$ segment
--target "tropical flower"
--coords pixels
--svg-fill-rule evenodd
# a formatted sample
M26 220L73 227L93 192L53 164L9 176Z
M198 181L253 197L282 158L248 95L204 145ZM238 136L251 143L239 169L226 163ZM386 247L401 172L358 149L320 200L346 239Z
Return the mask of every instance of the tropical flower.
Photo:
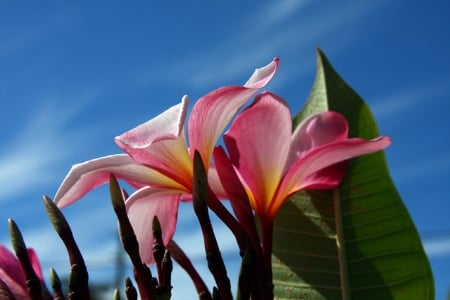
M26 279L20 263L18 259L4 246L0 244L0 294L5 295L12 294L16 299L21 300L31 299L28 293L26 285ZM43 274L36 254L33 249L29 248L28 253L32 266L37 276L43 281Z
M166 246L174 234L177 217L178 206L180 199L189 199L193 186L193 156L195 149L199 152L204 162L208 175L211 188L219 194L224 194L214 166L210 166L211 157L216 143L225 128L240 109L256 92L270 81L278 67L278 59L275 59L265 67L256 70L244 86L228 86L217 89L200 98L194 105L188 121L187 135L189 140L189 149L185 133L185 122L187 113L188 99L185 95L179 104L172 107L158 116L115 138L116 144L127 153L102 157L73 166L58 190L54 200L59 207L64 207L78 200L91 190L108 181L111 174L138 189L126 200L127 212L140 244L140 253L143 260L149 264L153 263L152 250L152 239L149 235L153 215L158 216L163 230L163 240Z
M269 92L265 92L258 95L253 103L237 116L229 130L224 136L224 141L229 154L229 159L235 167L237 175L245 189L244 193L261 222L263 233L263 240L270 248L273 221L277 212L292 194L300 190L323 189L329 189L337 187L344 177L345 169L341 163L351 158L375 152L385 148L390 144L390 140L387 136L369 140L365 140L358 138L348 138L348 125L346 119L339 113L330 111L319 113L311 116L302 122L293 133L292 128L292 117L285 101L276 95ZM230 198L237 195L242 198L242 193L237 189L233 189L233 185L225 181L229 178L221 177L225 190L229 191ZM214 156L218 168L225 163L227 158L223 150L219 149ZM264 238L264 230L268 231ZM231 201L240 201L235 199Z

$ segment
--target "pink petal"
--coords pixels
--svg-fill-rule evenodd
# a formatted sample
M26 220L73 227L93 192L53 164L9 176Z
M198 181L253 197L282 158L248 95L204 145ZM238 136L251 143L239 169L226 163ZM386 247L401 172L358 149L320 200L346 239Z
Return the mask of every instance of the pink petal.
M290 148L289 158L286 163L286 169L307 152L313 149L326 144L347 139L348 137L348 125L344 116L339 113L331 111L326 111L311 116L298 125L292 136L291 149Z
M61 208L71 204L81 198L90 191L103 184L108 183L111 173L120 179L124 179L134 187L140 187L150 184L164 186L181 189L183 188L179 184L159 173L135 162L127 155L121 154L102 157L79 164L73 166L62 183L57 192L54 199L55 203Z
M209 93L198 100L194 106L189 118L188 131L191 153L195 150L199 151L205 164L206 170L209 166L209 162L213 152L214 147L222 132L236 114L249 99L256 93L258 89L264 87L271 79L274 75L278 67L278 59L274 59L271 63L264 67L255 71L245 86L228 86L220 88Z
M209 186L219 199L228 199L226 195L227 195L226 191L225 191L223 186L219 177L218 171L215 165L212 165L208 170L208 182Z
M152 222L155 215L157 216L161 224L163 241L166 247L171 240L174 234L177 220L178 207L180 194L172 190L166 190L147 187L143 187L131 195L126 201L127 213L139 243L139 248L141 257L144 262L149 265L153 264L154 260L152 250L153 237L152 232Z
M259 213L267 207L272 198L283 175L283 170L289 151L292 128L292 121L290 112L288 107L284 100L273 94L266 92L257 96L254 103L240 114L233 123L228 133L225 134L224 140L233 163L238 169L241 176L253 194L254 200L254 209Z
M344 176L334 173L339 172L339 168L331 168L331 174L325 174L324 170L349 159L379 151L384 149L390 145L390 139L387 137L381 137L371 140L365 140L357 138L349 139L328 144L314 149L310 151L292 165L281 182L276 198L272 202L270 208L270 213L275 214L281 206L291 194L302 189L312 189L335 188L340 182L336 179Z
M216 147L214 151L214 158L218 172L218 173L231 204L236 217L255 245L258 243L257 235L252 212L248 195L233 166L225 153L224 149L221 147Z
M176 105L154 118L134 128L115 138L116 143L136 161L158 171L189 188L192 183L192 161L188 152L184 128L184 124L187 110L188 98L185 96L180 104Z
M21 267L20 263L14 255L7 248L0 244L0 277L2 281L6 284L12 294L18 299L30 299L27 292L25 282L25 277Z
M28 248L28 254L32 267L39 279L41 279L43 282L44 279L40 263L37 256L36 252L32 248Z

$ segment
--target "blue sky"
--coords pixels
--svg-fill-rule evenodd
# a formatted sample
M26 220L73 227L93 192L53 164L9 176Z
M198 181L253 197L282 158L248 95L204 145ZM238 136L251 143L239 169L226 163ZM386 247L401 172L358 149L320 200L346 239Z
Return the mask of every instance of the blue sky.
M52 266L63 276L68 268L64 249L46 217L41 200L43 193L52 197L72 164L120 151L113 141L113 137L156 115L179 101L187 93L192 101L211 90L224 85L244 83L255 68L263 66L277 55L281 61L280 70L268 88L289 101L294 114L301 108L313 82L315 69L315 47L320 46L337 70L371 107L382 133L391 136L393 143L386 153L392 177L422 236L435 275L437 299L445 299L450 286L450 209L448 188L450 184L450 59L450 3L444 0L425 3L417 0L329 1L295 0L232 2L182 1L153 4L149 1L122 5L118 1L79 3L58 1L19 3L5 0L0 2L0 173L0 219L5 223L0 228L0 242L9 245L6 218L13 218L21 228L28 245L35 247L46 271ZM108 199L108 190L105 186L64 211L86 258L93 282L102 282L114 271L111 267L117 251L116 222ZM199 233L189 206L182 206L176 240L201 264L202 251ZM195 292L183 273L177 270L174 276L174 300ZM234 277L237 259L232 254L235 245L224 228L217 228Z

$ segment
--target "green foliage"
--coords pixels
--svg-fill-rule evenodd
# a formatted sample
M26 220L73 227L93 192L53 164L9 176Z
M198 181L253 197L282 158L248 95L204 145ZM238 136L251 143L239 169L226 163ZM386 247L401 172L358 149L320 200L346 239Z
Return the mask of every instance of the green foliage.
M273 271L276 299L434 299L434 286L430 266L416 229L389 175L384 153L380 152L351 160L348 165L346 179L339 188L333 191L299 192L281 208L275 223L273 255ZM295 126L312 113L328 110L340 112L347 118L350 128L350 136L370 139L379 136L375 121L368 107L356 92L344 82L327 60L319 49L316 78L310 95L304 108L294 119Z

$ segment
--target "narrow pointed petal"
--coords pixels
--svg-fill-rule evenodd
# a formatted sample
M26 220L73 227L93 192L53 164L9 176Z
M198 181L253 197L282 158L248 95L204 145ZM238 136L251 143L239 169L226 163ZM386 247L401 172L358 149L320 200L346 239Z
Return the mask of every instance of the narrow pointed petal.
M331 111L327 111L313 115L306 119L297 127L292 136L291 148L290 150L289 157L286 163L286 169L306 153L311 150L320 146L334 142L344 140L348 138L348 124L344 116L339 113Z
M376 152L384 149L390 145L390 138L384 136L371 140L365 140L357 138L349 139L328 144L311 150L291 166L283 178L276 196L269 209L270 214L274 215L287 198L293 193L302 189L327 189L336 187L340 183L337 178L344 178L338 174L333 174L327 175L324 170L352 158ZM330 168L331 172L338 172L340 168Z
M84 162L80 164L74 165L67 175L57 192L54 199L55 203L61 208L71 204L81 198L90 191L103 184L108 183L111 174L126 181L134 187L141 187L149 184L182 189L179 184L159 173L135 162L129 156L124 154L116 155L107 156Z
M258 245L259 242L252 211L249 197L232 164L226 155L224 149L221 147L216 147L214 151L214 158L220 179L229 199L237 219L244 229L254 245Z
M205 168L208 169L211 156L216 143L225 128L236 114L242 107L257 91L268 83L274 75L278 67L278 59L274 59L271 63L264 67L255 71L245 86L226 86L213 91L204 96L197 101L192 110L189 120L188 131L191 153L191 157L196 149L199 151L205 164Z
M153 264L154 262L152 247L153 242L152 229L153 216L157 216L161 225L163 242L166 247L171 240L174 234L177 220L178 209L180 194L176 193L172 190L165 190L147 187L144 187L131 195L126 201L127 213L138 241L141 258L147 265Z
M187 110L188 101L188 97L184 96L180 104L172 107L156 117L134 128L115 138L115 143L126 152L136 161L150 167L187 186L191 185L192 169L192 161L188 152L184 127Z
M40 280L44 280L43 274L40 263L37 256L36 252L32 248L28 248L28 255L30 259L31 264L33 268L33 269Z
M289 150L291 137L291 115L288 107L284 100L273 94L266 92L257 96L254 103L241 113L233 123L228 133L225 134L224 140L230 155L231 160L238 169L240 174L250 190L253 192L255 209L258 213L266 208L272 198L283 175L283 171Z

